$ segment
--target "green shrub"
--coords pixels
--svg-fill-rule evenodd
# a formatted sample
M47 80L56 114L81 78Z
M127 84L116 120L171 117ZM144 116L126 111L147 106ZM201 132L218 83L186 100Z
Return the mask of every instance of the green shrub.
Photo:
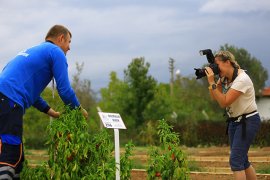
M178 179L182 180L189 179L188 173L189 171L186 156L183 151L179 147L179 135L171 130L173 130L172 126L169 126L165 120L160 120L158 127L158 132L160 143L160 148L152 147L149 153L150 158L149 159L147 171L148 175L148 179L156 179L160 178L168 180L173 180Z
M26 164L21 175L22 179L94 179L115 179L115 173L116 169L115 162L115 158L113 157L114 145L111 138L106 128L96 133L89 133L88 125L81 113L79 109L73 110L66 109L65 113L61 115L59 119L55 120L48 126L47 130L48 134L49 158L48 162L41 166L32 169ZM126 153L122 159L121 169L123 172L122 179L127 179L130 177L131 163L129 159L133 146L130 142L126 147Z

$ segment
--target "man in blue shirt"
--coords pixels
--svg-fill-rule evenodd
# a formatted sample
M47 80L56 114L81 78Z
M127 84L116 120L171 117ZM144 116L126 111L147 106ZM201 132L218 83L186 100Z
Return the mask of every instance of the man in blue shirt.
M59 117L60 113L51 108L40 96L41 93L53 78L55 79L58 92L63 102L73 108L81 108L82 113L86 119L88 115L86 110L82 108L70 84L68 76L68 66L66 57L66 53L70 50L70 44L72 35L66 27L59 25L55 25L49 30L43 43L20 52L4 68L0 75L0 179L14 179L19 178L19 174L22 168L22 164L24 157L22 145L23 115L26 109L32 106L54 118Z

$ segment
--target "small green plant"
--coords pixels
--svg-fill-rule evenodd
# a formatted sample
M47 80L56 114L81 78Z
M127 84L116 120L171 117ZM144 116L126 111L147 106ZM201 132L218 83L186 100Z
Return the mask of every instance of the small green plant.
M49 134L49 139L48 143L49 147L49 159L48 164L50 168L51 172L51 177L54 179L82 179L86 178L97 179L97 178L106 179L106 176L113 178L115 174L115 166L114 159L111 153L113 150L113 143L111 142L109 134L104 130L103 130L96 134L92 135L88 134L88 127L87 123L78 109L72 110L67 109L65 114L58 119L52 122L48 128ZM96 172L100 173L97 176Z
M149 159L147 171L148 175L148 179L155 179L174 180L178 179L183 180L189 179L188 173L189 171L187 162L186 157L183 151L179 147L179 135L171 130L173 130L172 126L169 126L165 120L160 120L158 127L158 134L160 142L160 148L152 147L149 153L150 158Z
M50 175L49 171L47 167L47 164L45 163L34 168L30 168L28 164L28 161L26 160L25 159L24 164L23 170L20 175L21 179L35 180L42 179L50 179Z
M59 119L52 121L47 130L48 132L49 158L48 162L43 165L32 169L25 165L22 175L23 179L38 179L79 179L94 179L92 180L101 179L115 179L115 173L116 169L115 162L115 158L113 157L114 145L109 134L105 128L97 133L90 134L87 122L86 122L79 109L71 110L67 108L64 114ZM130 176L131 165L129 161L129 155L130 157L133 144L131 143L126 146L126 152L124 155L121 166L121 171L123 168L123 177L127 177Z
M130 158L131 154L132 156L132 151L134 146L131 141L130 143L129 141L129 143L125 145L125 153L122 157L121 155L120 163L120 167L121 171L120 169L121 175L120 173L121 179L122 179L126 180L131 179L132 160Z

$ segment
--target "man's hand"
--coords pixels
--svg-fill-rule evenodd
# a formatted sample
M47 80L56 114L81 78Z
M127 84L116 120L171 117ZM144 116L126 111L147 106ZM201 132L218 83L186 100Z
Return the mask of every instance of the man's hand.
M80 108L81 112L85 118L86 119L88 119L88 113L81 105Z
M60 114L61 113L56 111L53 109L51 107L47 113L48 115L54 118L59 118Z

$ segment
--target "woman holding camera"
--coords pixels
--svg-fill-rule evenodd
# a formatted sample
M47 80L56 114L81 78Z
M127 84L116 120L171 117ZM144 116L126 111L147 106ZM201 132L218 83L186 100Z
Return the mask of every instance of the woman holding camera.
M229 118L227 119L228 127L227 131L229 135L231 153L230 154L230 165L236 180L243 180L247 179L254 180L256 179L256 174L248 159L248 151L251 144L255 137L255 136L259 129L261 120L257 110L257 106L255 100L255 93L253 84L250 78L245 72L237 63L233 54L228 51L220 51L215 56L215 62L218 66L219 70L219 80L215 81L213 70L209 67L204 68L207 76L209 84L209 89L212 99L216 100L221 107L226 109Z

